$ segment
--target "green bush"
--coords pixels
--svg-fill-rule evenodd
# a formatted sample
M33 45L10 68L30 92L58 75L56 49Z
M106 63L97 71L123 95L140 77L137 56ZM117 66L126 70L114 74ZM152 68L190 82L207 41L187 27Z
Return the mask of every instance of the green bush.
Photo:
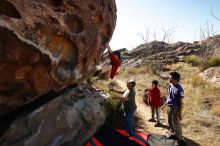
M120 101L115 99L109 98L107 100L107 105L110 109L110 110L114 111L114 112L118 110L118 106L120 103Z
M219 55L204 57L206 58L200 58L199 56L193 55L189 55L191 56L187 56L185 59L185 62L193 65L194 66L199 66L201 71L203 71L211 67L213 67L220 66L220 57Z
M191 56L188 56L185 58L185 62L193 65L194 66L198 66L201 62L201 60L198 56L194 55L189 55Z
M208 61L209 66L212 67L220 66L220 56L213 56L209 58Z
M110 98L108 98L107 103L107 105L109 109L109 113L110 113L107 118L105 122L105 126L115 128L119 128L119 129L123 128L124 123L123 118L123 110L121 104L122 106L122 102L119 100L114 99Z
M118 110L119 103L120 104L121 104L119 99L117 99L117 97L121 97L122 95L119 94L111 91L109 92L108 92L110 96L107 100L107 105L110 109L110 111L111 109L113 113L114 112Z
M218 54L217 56L213 56L209 57L206 58L201 61L200 69L203 71L211 67L215 67L220 66L220 57Z

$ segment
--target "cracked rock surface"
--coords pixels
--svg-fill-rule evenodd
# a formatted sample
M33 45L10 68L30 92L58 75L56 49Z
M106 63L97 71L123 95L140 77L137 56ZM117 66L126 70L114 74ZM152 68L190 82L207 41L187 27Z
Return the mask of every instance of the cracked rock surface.
M104 50L103 46L107 44L111 38L116 22L116 6L114 0L1 0L0 9L0 116L5 114L31 101L35 100L38 96L51 91L58 91L66 87L71 84L79 83L84 79L93 74L95 66Z
M55 99L40 107L34 110L27 114L20 115L20 118L16 119L13 123L7 130L0 138L0 145L3 146L80 146L84 144L95 132L100 126L104 124L108 111L105 105L105 101L98 91L93 88L87 84L82 84L66 91Z

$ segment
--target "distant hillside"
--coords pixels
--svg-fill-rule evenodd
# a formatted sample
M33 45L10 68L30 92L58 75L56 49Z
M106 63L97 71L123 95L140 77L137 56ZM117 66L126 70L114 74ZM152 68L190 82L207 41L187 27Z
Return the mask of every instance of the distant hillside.
M216 36L205 39L207 40L200 41L196 41L193 43L179 42L172 44L168 44L164 42L158 41L153 41L149 43L143 44L137 47L130 51L124 52L123 55L123 65L126 66L137 66L141 64L143 64L148 60L156 60L163 63L176 63L184 60L185 57L189 55L193 55L194 54L202 57L205 56L215 54L220 54L220 35L216 35Z

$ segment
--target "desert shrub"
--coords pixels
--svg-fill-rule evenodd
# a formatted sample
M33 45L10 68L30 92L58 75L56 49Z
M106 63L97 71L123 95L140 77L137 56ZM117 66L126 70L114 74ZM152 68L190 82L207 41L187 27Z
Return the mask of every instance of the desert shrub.
M191 56L187 56L186 55L185 62L193 65L194 66L198 66L200 64L201 60L198 56L194 55L189 55Z
M119 97L123 96L122 95L112 91L109 92L111 98L115 99L115 98Z
M218 55L214 56L211 56L204 59L202 59L200 66L200 70L203 71L211 67L215 67L220 66L220 56Z
M194 66L199 66L201 71L203 71L211 67L213 67L220 66L220 57L219 55L211 56L207 56L203 58L198 57L200 56L193 55L189 55L191 56L188 56L185 58L185 62L193 65Z
M156 60L148 60L146 63L146 65L150 73L157 74L158 74L162 67L162 64Z
M144 65L141 66L128 68L126 72L129 74L142 74L147 73L147 67Z
M220 66L220 56L213 56L209 58L207 63L208 63L209 66L212 67Z
M120 101L112 98L108 98L107 101L107 105L110 109L112 111L117 111L118 109L118 107L120 103Z
M105 125L106 126L116 128L123 128L124 123L123 122L123 110L121 104L122 106L122 102L119 100L114 99L112 98L108 98L107 101L107 107L108 105L110 116L109 114L106 120Z

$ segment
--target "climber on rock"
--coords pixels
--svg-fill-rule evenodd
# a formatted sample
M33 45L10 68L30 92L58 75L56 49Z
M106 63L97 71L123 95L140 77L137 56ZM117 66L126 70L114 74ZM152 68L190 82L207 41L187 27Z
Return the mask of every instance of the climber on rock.
M121 65L121 60L120 62L121 57L121 53L118 51L112 51L112 50L108 44L107 46L108 51L110 58L111 62L110 63L112 67L111 69L110 78L113 79L116 74L118 69Z
M106 47L108 49L108 53L110 58L110 64L106 66L99 67L94 75L95 76L97 76L103 73L105 73L109 71L110 71L110 78L113 79L114 79L115 76L119 67L121 66L121 53L118 51L112 51L112 50L108 44Z

